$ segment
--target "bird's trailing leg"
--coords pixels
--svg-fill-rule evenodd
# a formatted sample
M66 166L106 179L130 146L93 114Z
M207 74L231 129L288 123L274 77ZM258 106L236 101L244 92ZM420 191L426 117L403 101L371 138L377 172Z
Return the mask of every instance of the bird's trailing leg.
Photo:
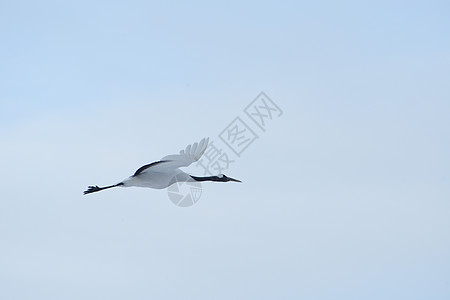
M89 186L87 190L85 191L84 192L85 195L91 193L97 192L102 190L111 188L123 185L122 181L121 183L120 183L113 185L104 187L94 186Z

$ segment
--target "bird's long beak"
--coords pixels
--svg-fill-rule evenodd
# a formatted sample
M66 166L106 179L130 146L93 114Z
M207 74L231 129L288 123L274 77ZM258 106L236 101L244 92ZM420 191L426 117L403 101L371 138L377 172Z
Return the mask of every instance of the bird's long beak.
M242 181L232 178L228 177L229 180L232 181L242 183Z

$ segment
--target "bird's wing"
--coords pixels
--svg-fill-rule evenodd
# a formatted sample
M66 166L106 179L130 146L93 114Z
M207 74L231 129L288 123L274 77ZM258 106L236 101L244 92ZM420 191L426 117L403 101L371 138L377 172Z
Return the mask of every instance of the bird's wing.
M180 151L179 154L175 154L166 156L161 159L161 161L170 161L170 164L174 166L176 165L176 168L182 167L186 167L194 162L198 161L205 151L208 145L209 138L203 138L199 143L195 143L192 145L188 145L185 149Z
M199 143L195 143L191 145L188 145L185 149L180 151L179 154L168 155L164 157L159 161L143 166L137 170L133 176L136 176L142 173L150 171L159 172L170 172L178 168L182 167L186 167L199 160L204 153L207 147L209 142L209 138L203 138Z

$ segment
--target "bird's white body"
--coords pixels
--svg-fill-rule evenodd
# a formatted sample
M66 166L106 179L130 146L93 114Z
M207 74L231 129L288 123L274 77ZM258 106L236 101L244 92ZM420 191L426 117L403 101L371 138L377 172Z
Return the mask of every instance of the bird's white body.
M138 176L134 177L132 176L122 181L124 187L129 187L133 186L138 187L144 187L158 189L163 189L171 185L176 182L182 182L195 181L188 174L178 169L171 172L157 172L149 170L148 172L143 173Z
M142 167L132 176L122 181L124 187L130 186L145 187L160 189L166 188L176 182L180 182L195 181L191 176L179 169L181 167L186 167L199 160L204 153L208 145L209 139L204 137L199 143L195 143L192 145L188 145L185 149L180 151L179 154L169 155L165 156L160 161Z

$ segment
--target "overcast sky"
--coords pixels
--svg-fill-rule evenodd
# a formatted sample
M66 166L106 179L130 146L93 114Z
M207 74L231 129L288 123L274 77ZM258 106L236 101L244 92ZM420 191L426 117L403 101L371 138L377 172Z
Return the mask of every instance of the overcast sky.
M3 1L0 5L0 187L0 299L450 299L450 89L450 31L449 4L445 1L339 1L233 2L70 1ZM85 196L81 195L88 185L111 185L133 174L138 167L174 153L206 136L234 161L223 173L244 183L203 183L201 198L195 205L183 208L172 204L166 190L117 188ZM258 136L238 157L219 136L237 116ZM261 129L244 111L262 91L280 108ZM195 175L204 175L200 166L191 166L188 171Z

